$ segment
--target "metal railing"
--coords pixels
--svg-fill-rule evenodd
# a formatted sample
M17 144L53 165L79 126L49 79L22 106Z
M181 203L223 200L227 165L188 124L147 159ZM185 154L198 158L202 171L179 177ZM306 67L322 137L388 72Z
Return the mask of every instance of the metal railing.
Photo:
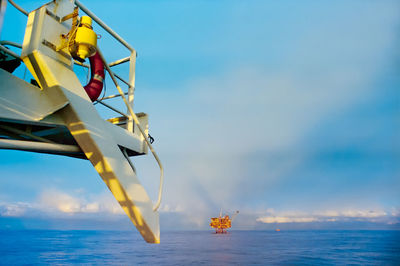
M164 172L162 164L158 156L149 140L147 135L141 126L138 118L133 110L133 106L135 82L135 67L137 54L133 47L132 47L121 37L92 12L82 4L79 0L75 0L75 5L77 6L107 32L130 51L130 56L120 59L108 64L105 59L99 48L97 50L107 71L110 75L113 82L118 91L118 94L112 95L99 99L97 102L110 109L128 118L127 126L127 130L133 131L133 122L135 123L140 132L151 151L160 169L160 183L157 200L153 208L153 211L157 211L161 203L164 177ZM123 78L116 74L110 68L127 62L130 62L129 75L129 81L124 80ZM111 99L117 97L121 97L127 108L127 114L103 102L103 100ZM10 45L21 48L23 47L19 44L7 41L2 41L0 44L0 50L4 51L12 56L21 60L20 56L6 48L4 45ZM12 0L8 0L8 2L25 15L28 16L28 12L18 5ZM118 83L117 79L129 86L128 87L128 92L123 92ZM80 63L76 61L73 63L88 68L90 67L86 64Z
M29 13L21 7L18 5L12 0L8 0L8 2L12 5L18 10L25 15L28 16Z
M102 59L104 65L118 91L120 96L123 100L127 108L130 115L129 119L132 119L136 124L144 139L146 143L150 149L160 169L160 183L158 196L157 201L153 209L156 212L161 203L163 182L164 176L164 172L163 167L159 158L153 147L148 139L148 137L145 132L140 125L139 119L136 115L133 110L133 105L135 82L135 75L136 51L123 39L109 27L103 22L93 13L88 9L79 1L75 0L75 4L84 12L90 17L100 26L118 41L128 49L131 53L129 60L125 58L118 60L109 66L99 48L97 51ZM111 65L115 65L130 61L130 70L129 77L128 99L126 99L125 94L122 90L117 81L116 76L111 69ZM133 124L132 127L133 130Z
M11 50L4 46L4 45L8 45L13 46L18 48L22 48L22 45L15 42L3 40L1 41L0 42L0 50L12 56L17 59L21 60L22 61L21 57L17 54Z

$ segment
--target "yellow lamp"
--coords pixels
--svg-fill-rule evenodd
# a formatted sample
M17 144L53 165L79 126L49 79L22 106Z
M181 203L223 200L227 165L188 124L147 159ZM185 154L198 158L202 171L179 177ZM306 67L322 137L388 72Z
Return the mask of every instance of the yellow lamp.
M70 46L70 52L73 57L78 59L78 58L82 60L95 54L96 52L97 41L97 37L96 33L92 29L92 19L88 16L82 16L81 19L80 25L77 30L75 35L74 42L72 46Z

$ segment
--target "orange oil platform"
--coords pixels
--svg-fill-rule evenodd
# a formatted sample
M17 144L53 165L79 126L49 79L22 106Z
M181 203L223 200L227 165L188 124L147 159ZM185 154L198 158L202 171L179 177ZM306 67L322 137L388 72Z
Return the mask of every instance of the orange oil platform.
M239 212L240 211L236 211L230 219L229 215L222 216L222 212L221 210L219 217L212 217L211 220L210 226L216 230L216 234L220 234L227 233L227 229L230 228L231 228L231 224L233 220Z

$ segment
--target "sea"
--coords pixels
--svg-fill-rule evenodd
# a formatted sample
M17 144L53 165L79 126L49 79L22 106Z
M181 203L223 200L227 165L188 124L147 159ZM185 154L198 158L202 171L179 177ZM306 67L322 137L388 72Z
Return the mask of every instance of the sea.
M137 232L131 231L66 231L44 230L5 230L0 232L0 265L69 265L73 264L86 265L258 265L400 265L400 231L376 231L372 230L364 231L264 231L230 231L226 234L216 234L211 231L172 231L162 232L161 244L146 244Z

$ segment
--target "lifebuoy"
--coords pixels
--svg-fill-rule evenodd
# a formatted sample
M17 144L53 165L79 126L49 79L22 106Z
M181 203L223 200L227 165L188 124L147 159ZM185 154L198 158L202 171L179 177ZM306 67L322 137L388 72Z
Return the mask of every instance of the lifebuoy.
M103 81L105 77L104 66L101 58L99 54L96 52L93 56L89 57L90 64L91 78L89 82L84 88L85 90L92 102L96 100L97 100L101 93L103 88Z

